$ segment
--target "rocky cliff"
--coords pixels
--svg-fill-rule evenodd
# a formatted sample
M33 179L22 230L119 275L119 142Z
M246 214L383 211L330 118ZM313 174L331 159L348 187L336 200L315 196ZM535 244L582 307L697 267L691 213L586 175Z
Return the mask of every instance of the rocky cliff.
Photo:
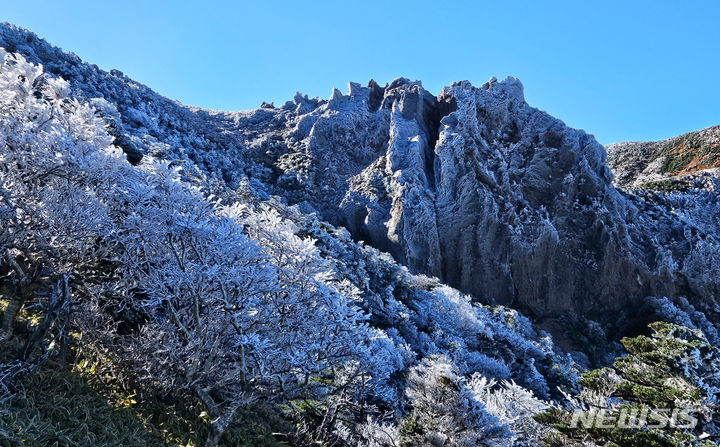
M238 129L247 137L248 155L273 171L260 179L273 192L293 202L307 203L334 224L346 226L356 239L363 240L391 254L414 271L430 274L479 298L516 307L552 327L557 319L585 315L606 323L628 326L622 315L647 296L685 296L712 301L719 289L714 277L717 227L697 227L694 216L679 217L661 196L634 195L616 190L603 147L591 137L526 104L521 83L510 77L502 82L493 79L477 88L465 81L452 84L435 97L419 83L400 78L384 88L371 81L367 88L351 83L345 96L336 90L327 102L298 97L279 108L265 108L240 118Z

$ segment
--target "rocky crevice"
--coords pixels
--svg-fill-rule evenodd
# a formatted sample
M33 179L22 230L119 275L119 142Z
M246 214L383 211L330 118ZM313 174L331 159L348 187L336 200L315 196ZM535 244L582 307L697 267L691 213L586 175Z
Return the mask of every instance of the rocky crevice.
M435 190L435 149L437 145L442 125L441 120L452 113L457 109L456 101L451 97L444 97L441 95L437 97L426 97L422 117L423 125L427 132L427 144L425 153L426 175L431 186L431 189Z

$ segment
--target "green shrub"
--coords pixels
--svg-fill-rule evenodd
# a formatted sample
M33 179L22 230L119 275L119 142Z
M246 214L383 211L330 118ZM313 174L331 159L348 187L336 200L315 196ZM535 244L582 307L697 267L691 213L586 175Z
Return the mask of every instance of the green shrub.
M650 324L651 336L639 336L620 340L629 355L616 359L611 367L589 371L579 380L582 390L570 409L553 408L536 416L536 421L553 429L544 441L547 446L574 446L601 445L625 447L646 446L668 447L716 445L702 435L705 429L714 432L718 417L714 414L715 402L720 391L720 380L714 372L720 368L720 350L710 344L700 331L664 322ZM699 423L694 426L685 419L676 424L657 424L658 420L651 416L652 424L664 426L656 427L640 424L634 427L616 423L634 412L635 417L643 411L659 416L664 409L687 410ZM598 424L598 418L590 418L590 424L578 423L576 410L585 415L603 413L613 422Z

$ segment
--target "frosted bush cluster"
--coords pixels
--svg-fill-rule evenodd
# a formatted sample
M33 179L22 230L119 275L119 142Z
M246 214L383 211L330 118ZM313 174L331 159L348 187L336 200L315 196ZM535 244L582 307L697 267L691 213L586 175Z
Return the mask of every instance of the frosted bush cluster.
M216 187L175 163L148 156L133 167L114 143L96 109L112 109L103 99L84 102L70 96L69 85L13 53L0 53L0 273L9 284L10 307L46 303L63 279L74 325L87 349L109 354L126 373L155 393L201 404L210 417L211 435L207 445L216 445L236 411L260 398L278 405L302 399L316 401L326 416L319 425L305 427L309 437L381 444L406 439L467 445L486 440L507 444L527 432L526 424L557 386L574 387L571 360L556 353L550 337L534 330L528 320L512 310L475 305L469 297L430 278L414 276L378 251L353 243L348 234L273 200L243 199L242 192L208 195ZM4 312L3 337L11 337L13 312ZM59 324L45 328L60 337L66 334Z

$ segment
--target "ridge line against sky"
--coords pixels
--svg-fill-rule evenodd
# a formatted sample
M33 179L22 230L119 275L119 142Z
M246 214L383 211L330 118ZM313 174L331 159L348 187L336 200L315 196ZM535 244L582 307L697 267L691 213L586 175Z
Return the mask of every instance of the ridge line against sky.
M362 2L362 6L332 2L259 2L209 1L204 3L157 1L150 3L133 0L120 3L81 0L62 2L43 0L32 2L11 0L4 2L0 19L26 28L60 47L105 70L117 69L163 95L189 105L220 110L254 109L264 101L282 104L297 92L328 98L333 87L344 88L348 81L365 83L372 78L382 85L399 76L421 80L426 89L437 94L445 84L466 79L478 86L491 77L517 76L524 84L527 102L595 136L601 142L659 140L720 123L720 26L720 2L612 1L602 3L561 1L469 2L414 1L388 5L373 1Z

